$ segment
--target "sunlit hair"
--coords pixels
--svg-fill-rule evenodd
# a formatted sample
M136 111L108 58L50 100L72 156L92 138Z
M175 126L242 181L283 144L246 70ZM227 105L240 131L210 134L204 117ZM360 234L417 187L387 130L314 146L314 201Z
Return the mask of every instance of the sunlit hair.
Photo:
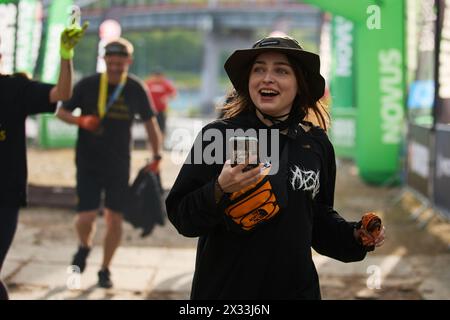
M296 100L298 105L293 105L293 108L301 108L307 116L303 119L321 127L325 130L327 130L330 124L330 117L327 106L320 101L315 101L310 92L309 86L304 77L300 63L289 55L286 55L289 62L294 71L295 76L298 84L299 92ZM256 109L254 104L250 97L248 89L248 85L251 69L254 63L254 60L243 72L238 87L244 89L237 91L232 91L228 94L225 105L221 107L223 114L223 119L232 118L243 112L248 111L255 112Z

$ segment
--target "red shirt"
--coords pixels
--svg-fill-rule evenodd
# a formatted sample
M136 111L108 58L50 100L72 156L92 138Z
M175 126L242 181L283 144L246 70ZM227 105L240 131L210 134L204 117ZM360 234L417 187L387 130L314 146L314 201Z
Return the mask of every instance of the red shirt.
M159 112L165 111L168 106L168 98L176 94L176 89L169 80L163 78L151 77L146 82L149 92L150 98L153 100L155 109Z

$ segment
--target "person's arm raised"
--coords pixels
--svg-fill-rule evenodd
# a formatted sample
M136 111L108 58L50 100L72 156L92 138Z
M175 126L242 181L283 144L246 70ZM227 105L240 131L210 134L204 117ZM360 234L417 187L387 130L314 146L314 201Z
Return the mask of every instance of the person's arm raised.
M51 90L49 96L49 101L53 103L62 100L69 100L72 94L72 80L73 70L72 61L74 54L74 48L83 36L88 26L88 22L84 22L83 27L76 26L73 25L63 30L60 41L60 54L61 58L60 65L60 71L57 84Z

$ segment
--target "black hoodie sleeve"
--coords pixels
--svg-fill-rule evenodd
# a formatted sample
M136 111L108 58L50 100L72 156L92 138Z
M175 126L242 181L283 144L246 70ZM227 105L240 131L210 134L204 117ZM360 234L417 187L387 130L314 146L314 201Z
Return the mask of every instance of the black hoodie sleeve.
M196 237L204 235L224 221L224 216L223 209L220 204L216 204L214 194L214 186L215 180L221 170L223 165L217 164L206 164L202 156L207 142L202 141L200 134L196 140L166 200L168 218L178 231L181 234L188 237ZM193 160L198 161L200 157L200 164ZM205 127L202 132L208 128L209 127ZM194 155L195 151L198 154Z
M315 205L313 235L312 243L314 249L319 253L344 262L351 262L363 260L367 252L366 251L363 246L358 243L354 238L353 233L355 222L348 222L337 213L333 208L321 203L316 203Z
M320 181L321 185L319 194L313 204L314 216L312 242L313 248L319 253L344 262L360 261L366 256L366 249L355 240L353 233L355 222L348 222L337 213L333 208L336 173L336 166L334 149L324 131L319 137L322 153L321 177Z

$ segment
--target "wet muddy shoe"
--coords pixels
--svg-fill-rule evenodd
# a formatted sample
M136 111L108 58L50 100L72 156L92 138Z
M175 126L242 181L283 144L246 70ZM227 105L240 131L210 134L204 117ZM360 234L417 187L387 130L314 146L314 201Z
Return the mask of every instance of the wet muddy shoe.
M78 267L81 274L85 270L86 266L86 261L91 249L89 248L91 247L85 247L79 246L78 250L75 254L72 261L72 265L74 265Z
M113 284L111 280L111 274L109 270L110 269L101 269L98 273L98 286L102 288L112 288L113 286Z

